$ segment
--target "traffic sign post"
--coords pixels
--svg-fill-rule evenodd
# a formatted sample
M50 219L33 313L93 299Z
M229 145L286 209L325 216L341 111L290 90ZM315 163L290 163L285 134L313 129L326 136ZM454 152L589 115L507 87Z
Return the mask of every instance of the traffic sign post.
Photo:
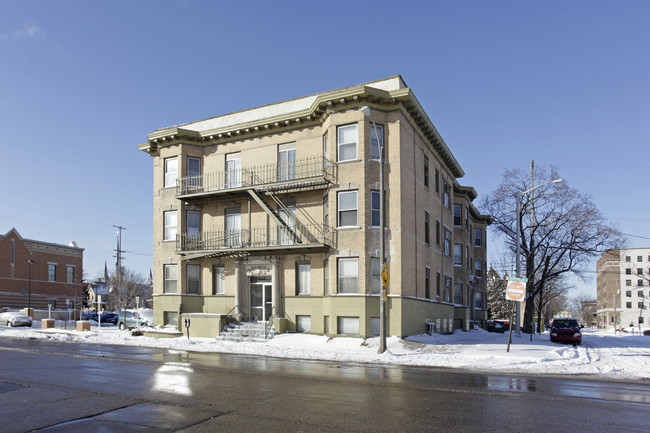
M527 278L506 277L507 282L505 298L513 302L510 315L509 322L509 334L507 348L507 352L509 352L510 344L511 342L513 310L514 308L515 302L523 302L525 298Z

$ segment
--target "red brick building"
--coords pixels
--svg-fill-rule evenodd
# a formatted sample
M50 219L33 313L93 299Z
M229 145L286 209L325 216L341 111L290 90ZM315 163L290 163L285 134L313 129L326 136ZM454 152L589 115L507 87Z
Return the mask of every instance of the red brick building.
M6 235L0 235L0 308L27 308L29 303L32 309L47 309L49 304L56 309L65 309L67 300L78 308L82 299L83 283L83 248L79 248L74 242L64 245L34 240L24 239L14 227Z

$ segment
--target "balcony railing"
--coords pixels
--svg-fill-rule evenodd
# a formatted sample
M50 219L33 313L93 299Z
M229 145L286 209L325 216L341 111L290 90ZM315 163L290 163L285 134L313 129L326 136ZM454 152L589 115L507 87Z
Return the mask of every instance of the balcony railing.
M249 229L205 231L196 233L180 233L177 237L177 252L189 252L227 250L242 250L254 248L259 249L284 246L291 247L322 245L333 246L334 233L329 227L322 225L299 225L293 227L295 237L283 227L279 226L257 227Z
M257 187L271 187L275 185L289 187L310 181L313 185L318 184L323 184L334 181L335 173L335 164L325 158L317 156L284 163L273 163L243 168L234 169L189 176L178 180L177 191L178 196L219 192L240 188Z

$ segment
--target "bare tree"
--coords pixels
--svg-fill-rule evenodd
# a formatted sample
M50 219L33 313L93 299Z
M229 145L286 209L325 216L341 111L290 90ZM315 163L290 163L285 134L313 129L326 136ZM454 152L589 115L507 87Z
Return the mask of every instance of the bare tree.
M511 308L511 301L506 300L506 281L500 274L491 267L487 274L487 305L491 320L496 319L508 319Z
M554 315L561 311L566 309L567 305L567 300L566 295L568 288L561 278L558 278L548 281L545 287L541 288L535 300L535 304L537 311L537 325L538 333L542 333L543 329L542 324L547 324Z
M592 314L596 300L592 297L584 293L579 294L575 295L570 299L570 305L573 316L581 323L587 325L592 325L592 319L589 314Z
M484 198L481 205L482 211L490 215L494 221L491 227L512 251L516 251L516 233L517 217L520 222L520 249L525 268L527 298L525 306L524 331L530 333L534 307L534 298L543 292L545 285L552 280L572 274L584 279L586 270L592 259L608 249L621 247L624 239L620 231L603 217L589 197L570 187L568 183L548 183L560 177L555 167L548 169L542 168L536 170L533 176L517 169L507 169L497 190ZM518 195L532 188L531 182L541 187L521 196L521 213L516 215Z
M119 308L125 309L130 308L134 308L136 303L136 296L139 296L143 301L151 296L150 290L150 286L142 275L132 270L123 267L121 273L114 271L110 276L108 283L112 289L109 295L109 304L112 309Z

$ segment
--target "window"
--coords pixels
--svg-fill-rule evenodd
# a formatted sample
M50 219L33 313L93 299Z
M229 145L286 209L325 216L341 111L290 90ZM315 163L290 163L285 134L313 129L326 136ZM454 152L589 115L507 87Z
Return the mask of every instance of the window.
M644 296L644 292L642 291L638 291L637 296L643 298Z
M637 286L641 287L644 286L644 280L640 279L638 280L637 281Z
M371 336L379 336L380 332L380 318L378 317L372 317L370 318L371 330Z
M460 205L453 205L454 225L455 226L462 226L462 206Z
M290 143L286 144L283 144L278 147L278 181L285 181L295 179L296 175L296 147L295 143Z
M444 288L445 292L444 299L445 302L450 302L452 301L451 296L452 298L452 278L445 276L444 279L445 286Z
M482 241L482 231L479 229L475 229L474 232L474 246L477 247L481 247L483 242Z
M438 221L436 221L436 234L435 232L436 238L436 244L439 245L440 245L440 222Z
M329 293L329 261L325 258L323 265L324 274L323 279L324 289L324 293L327 294Z
M632 273L631 274L631 270L632 269L628 268L624 271L626 271L626 275L631 275Z
M425 233L424 239L425 237L425 242L428 246L430 243L430 220L429 213L425 211L424 222L424 227Z
M296 277L297 295L310 295L310 264L298 264L297 267Z
M371 227L378 227L381 225L380 218L380 191L370 191L371 207Z
M626 282L626 286L630 286L632 285L632 281L629 279L627 279Z
M469 219L469 209L466 205L465 210L465 225L467 230L470 230Z
M430 270L429 268L425 268L425 296L427 299L431 299L430 286Z
M56 281L56 264L54 263L48 263L48 281L52 282Z
M338 258L338 293L358 293L358 258Z
M357 125L349 125L347 126L342 126L337 128L338 161L348 161L357 159Z
M187 294L200 294L200 265L187 265L186 269L187 275Z
M483 293L481 292L475 292L475 297L474 302L475 300L474 307L476 309L483 309Z
M213 266L213 295L221 295L225 294L225 268L222 266Z
M625 259L626 262L631 262L631 256L626 256Z
M297 315L296 318L296 322L297 332L311 332L311 316L301 315Z
M482 261L480 260L475 260L475 264L474 262L475 268L475 276L479 278L481 278L483 275Z
M465 262L467 266L468 270L472 271L471 270L470 261L469 248L467 245L465 248Z
M639 309L643 309L644 307L644 303L642 302L638 302L638 307Z
M241 155L239 152L226 155L226 162L225 185L226 188L237 188L242 186L242 176L241 159Z
M641 268L637 268L637 275L643 275L643 269Z
M200 231L200 219L201 213L197 211L187 211L187 233L191 235L197 235Z
M384 144L384 130L383 126L377 125L376 129L371 123L369 132L370 134L370 159L377 160L381 160L381 150ZM377 135L375 135L375 130L376 132ZM379 139L379 142L376 140Z
M323 196L323 223L327 228L329 225L329 208L328 195Z
M168 158L164 160L164 188L171 187L176 187L177 182L178 170L178 160L175 156L174 158Z
M632 302L626 302L626 308L631 309L632 307Z
M338 192L338 227L346 227L357 226L357 191Z
M435 169L435 192L438 193L440 192L440 184L439 180L440 178L438 169Z
M451 233L448 229L444 228L443 227L444 243L444 249L443 251L445 255L450 256L451 256Z
M176 312L164 311L163 314L164 326L170 325L169 326L177 327L178 325L178 313Z
M66 279L67 283L74 283L74 271L75 267L71 265L67 265L66 267L66 271L67 277Z
M463 288L463 284L461 283L455 283L454 286L454 304L459 305L463 305L463 298L462 294Z
M329 160L330 158L329 153L329 149L328 134L326 131L325 134L323 136L323 154L325 159Z
M338 334L348 334L359 335L359 317L344 317L338 316Z
M437 298L440 298L441 296L441 274L438 272L436 275L436 294Z
M164 265L164 293L177 293L177 265Z
M425 154L424 159L424 186L428 188L429 186L429 160L427 156Z
M462 266L463 264L463 248L462 244L454 244L453 249L454 247L454 265L457 266Z
M450 202L450 186L448 182L444 179L442 180L443 188L443 203L445 207L450 208L451 203Z
M638 323L639 325L644 323L644 317L638 317Z
M626 297L632 297L632 291L626 291Z
M177 233L177 211L168 211L164 213L164 236L163 240L168 241L175 241Z
M642 262L642 256L637 256L637 262Z
M190 189L198 189L201 185L201 158L189 157L187 159L187 184Z
M226 242L228 246L237 246L241 244L241 219L240 208L230 208L225 210L225 228Z
M295 242L295 238L289 231L296 233L296 207L294 203L289 205L285 204L285 208L279 208L277 212L281 220L288 226L289 230L282 226L278 226L278 239L280 245L290 245Z
M371 275L370 294L379 294L381 290L382 283L381 276L381 262L379 258L371 258L370 262L371 264Z

